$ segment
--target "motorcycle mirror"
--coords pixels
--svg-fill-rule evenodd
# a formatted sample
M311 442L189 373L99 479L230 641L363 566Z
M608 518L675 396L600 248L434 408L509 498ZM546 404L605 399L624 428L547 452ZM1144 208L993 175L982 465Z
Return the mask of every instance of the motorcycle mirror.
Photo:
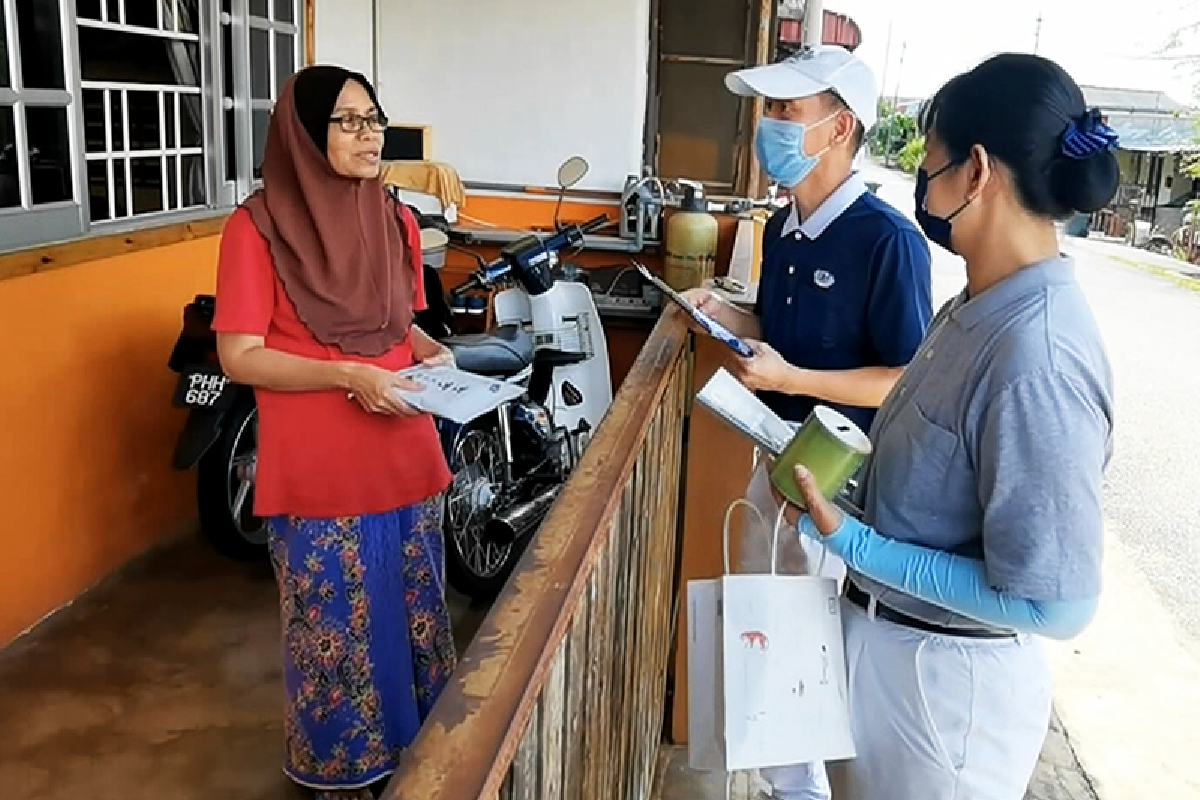
M572 156L562 163L558 170L557 178L560 189L555 208L554 225L556 230L560 228L559 215L566 190L575 185L588 173L589 163L582 156Z
M558 183L561 189L565 190L579 183L587 173L589 169L589 163L582 156L571 156L559 168L557 175Z

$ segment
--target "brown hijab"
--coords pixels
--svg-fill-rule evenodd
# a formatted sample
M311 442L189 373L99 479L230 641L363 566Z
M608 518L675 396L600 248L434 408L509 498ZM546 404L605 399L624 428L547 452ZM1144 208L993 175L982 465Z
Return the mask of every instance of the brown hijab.
M406 338L413 318L413 278L405 262L404 246L396 213L379 180L348 179L335 173L325 154L329 121L339 93L348 79L360 82L378 107L373 88L364 76L333 66L313 66L296 73L284 84L269 124L262 167L263 187L243 202L269 247L274 265L299 318L321 344L336 346L348 355L379 356Z

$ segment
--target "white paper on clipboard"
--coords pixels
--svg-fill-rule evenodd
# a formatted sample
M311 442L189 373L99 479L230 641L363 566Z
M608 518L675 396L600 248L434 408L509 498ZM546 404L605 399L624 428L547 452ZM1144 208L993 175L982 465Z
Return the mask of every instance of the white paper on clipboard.
M750 357L754 355L753 351L748 345L711 317L705 314L691 304L676 291L658 277L652 273L642 264L635 262L637 268L644 278L650 281L666 296L678 305L711 336L725 344L740 356Z

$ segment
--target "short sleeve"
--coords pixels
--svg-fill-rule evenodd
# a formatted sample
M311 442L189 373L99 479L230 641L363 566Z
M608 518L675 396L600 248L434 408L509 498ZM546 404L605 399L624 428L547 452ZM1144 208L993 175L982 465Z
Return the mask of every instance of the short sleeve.
M883 239L873 253L873 280L868 299L868 324L871 343L882 365L890 367L905 367L915 354L924 336L932 315L930 251L926 240L915 231L902 229Z
M423 260L420 237L420 230L415 218L410 210L403 203L396 203L396 214L401 234L401 238L408 256L405 260L412 270L413 274L413 312L421 312L428 310L428 303L425 286Z
M212 328L219 333L243 334L266 337L273 315L275 297L275 273L268 246L255 225L249 212L240 207L228 219L223 230L220 245L217 275L216 305Z
M1083 381L1050 369L1019 379L993 398L984 414L978 434L978 494L983 513L983 540L988 579L994 589L1032 600L1076 600L1099 596L1102 546L1101 482L1110 447L1111 419L1107 402L1099 388L1088 388Z

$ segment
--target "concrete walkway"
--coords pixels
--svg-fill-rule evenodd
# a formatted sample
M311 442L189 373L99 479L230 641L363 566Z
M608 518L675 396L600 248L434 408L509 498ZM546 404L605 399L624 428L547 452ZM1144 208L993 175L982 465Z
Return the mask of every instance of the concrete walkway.
M1196 281L1200 288L1200 266L1138 248L1132 247L1120 241L1106 237L1077 238L1063 236L1063 248L1076 254L1083 253L1110 258L1127 265L1148 269L1153 272L1164 273L1191 281Z
M1098 796L1088 775L1080 764L1060 720L1055 713L1038 767L1024 800L1098 800ZM687 746L665 745L660 753L658 790L653 800L727 800L725 774L696 772L688 769ZM734 775L728 800L767 800L770 787L754 773Z
M282 775L283 728L279 614L275 583L268 563L245 565L226 561L193 537L169 545L136 562L0 654L0 799L22 800L305 800L312 795L296 787ZM483 615L458 598L450 605L460 652L473 635Z

